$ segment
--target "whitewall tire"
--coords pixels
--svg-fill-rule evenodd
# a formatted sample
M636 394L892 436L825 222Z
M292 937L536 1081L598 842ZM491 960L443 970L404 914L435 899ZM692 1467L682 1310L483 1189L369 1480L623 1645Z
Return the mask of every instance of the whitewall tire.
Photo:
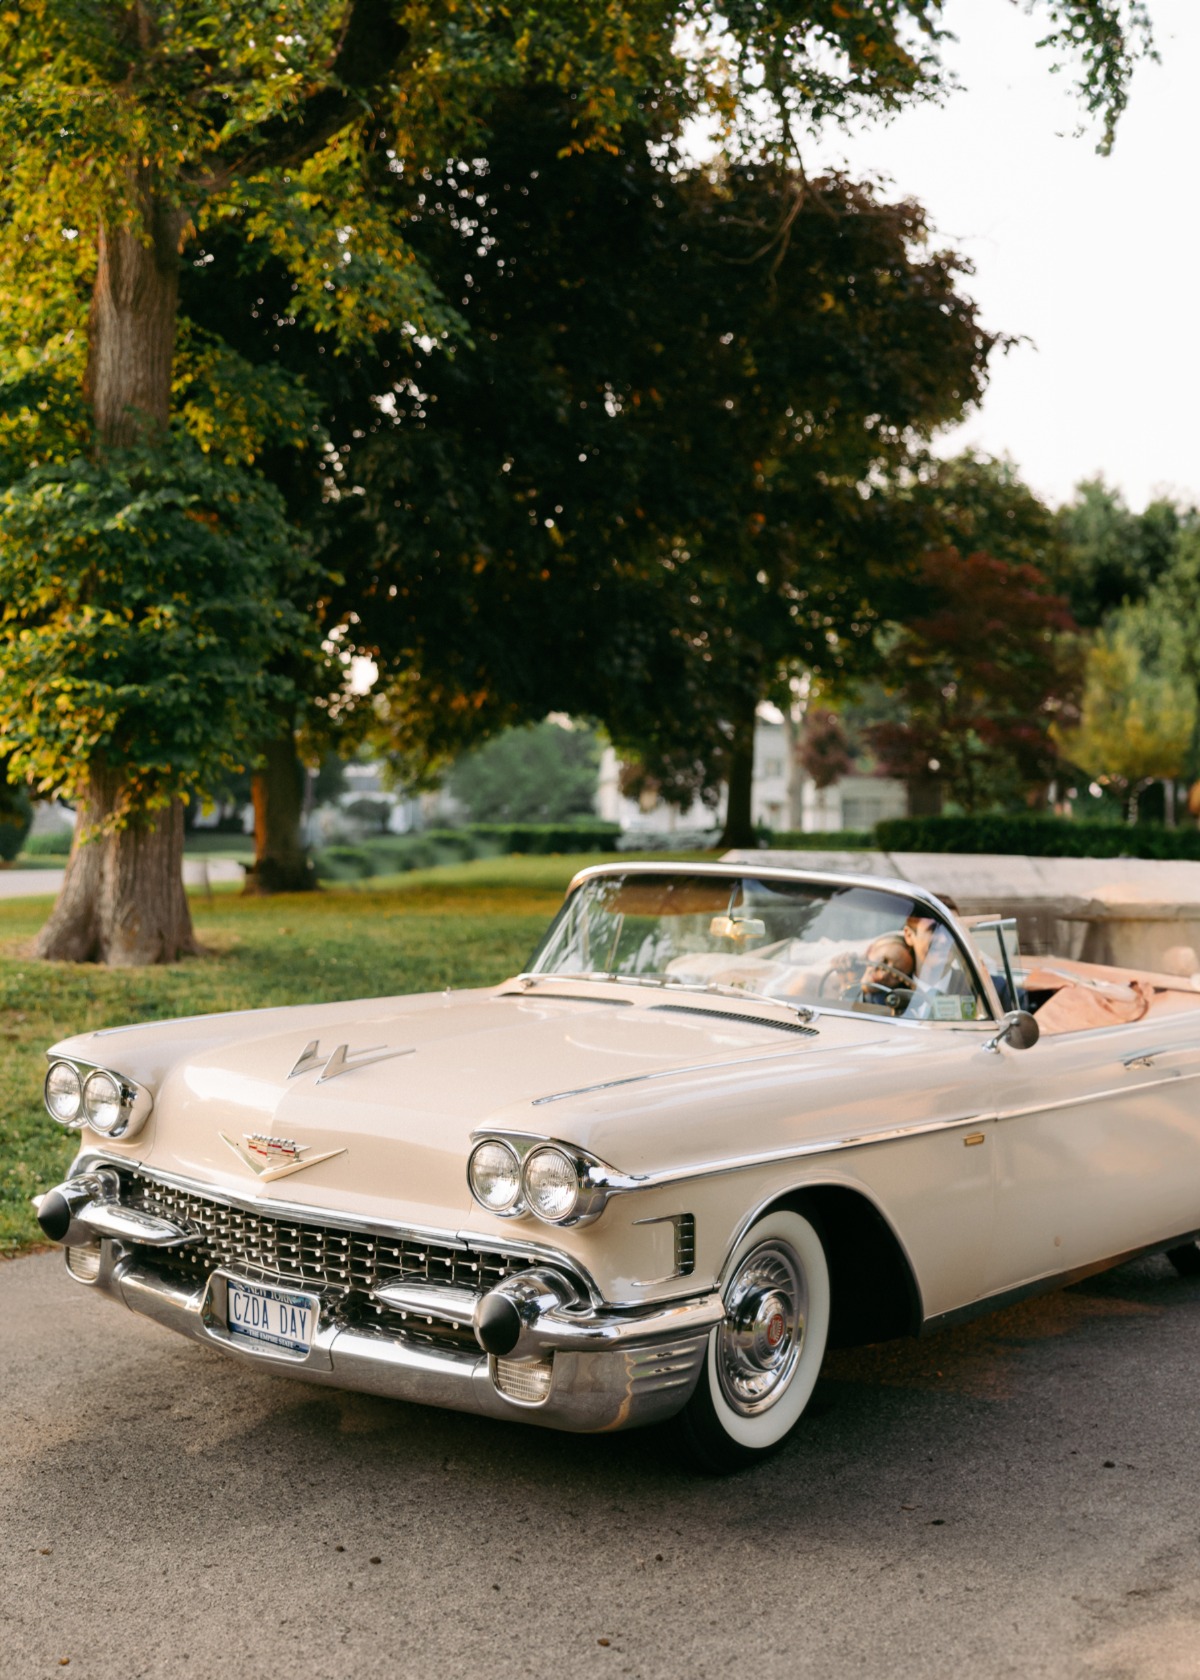
M725 1320L710 1333L705 1362L696 1390L681 1416L683 1439L691 1457L709 1472L724 1473L756 1463L782 1445L804 1412L819 1375L828 1336L831 1296L828 1264L819 1232L811 1221L798 1212L781 1208L759 1218L735 1247L725 1271Z

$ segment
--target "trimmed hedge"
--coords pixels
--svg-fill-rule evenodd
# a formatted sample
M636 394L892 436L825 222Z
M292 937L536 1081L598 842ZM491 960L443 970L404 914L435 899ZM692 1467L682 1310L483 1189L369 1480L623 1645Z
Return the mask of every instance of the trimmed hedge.
M497 849L496 854L521 853L543 855L558 853L599 852L615 852L622 831L617 824L594 822L580 822L571 824L503 824L473 823L466 826L465 833L482 841L493 843Z
M771 849L832 851L876 849L877 845L875 834L870 831L841 830L837 831L771 831L767 842Z
M615 851L620 830L614 825L532 825L476 824L460 829L428 830L406 835L370 837L356 844L339 844L324 848L313 858L319 879L339 881L368 879L377 875L399 873L516 852L535 853Z
M937 853L985 853L1056 857L1143 858L1167 860L1200 860L1200 829L1193 827L1170 829L1154 824L1125 825L1082 820L996 814L971 817L896 818L880 822L875 829L875 845L881 850L892 852Z
M372 837L356 844L347 843L329 846L315 854L314 862L319 879L339 881L368 879L377 875L399 873L467 860L479 854L469 838L458 831L433 830L409 835Z

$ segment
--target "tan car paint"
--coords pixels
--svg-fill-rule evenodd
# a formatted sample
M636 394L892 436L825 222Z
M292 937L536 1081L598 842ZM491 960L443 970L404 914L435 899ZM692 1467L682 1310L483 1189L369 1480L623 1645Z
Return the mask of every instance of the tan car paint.
M155 1109L146 1130L124 1145L84 1132L83 1144L246 1198L540 1246L574 1258L610 1303L663 1299L710 1289L753 1211L798 1186L839 1184L867 1196L884 1215L911 1261L926 1318L955 1311L990 1293L1105 1259L1200 1225L1200 1185L1193 1180L1200 1142L1200 1047L1194 1023L1147 1022L1041 1042L1029 1052L987 1048L995 1024L952 1025L822 1013L810 1037L763 1023L790 1018L779 1007L726 998L697 1000L698 1013L664 1009L661 992L616 984L588 987L584 998L511 982L494 989L253 1012L77 1036L55 1051L112 1068L153 1091ZM551 1136L588 1149L621 1174L648 1177L647 1187L615 1196L595 1224L573 1230L487 1214L470 1199L464 1172L473 1134L491 1128ZM255 1132L284 1137L329 1160L265 1185L226 1142ZM411 1050L321 1081L319 1068L289 1076L314 1039L322 1053ZM696 1271L674 1278L670 1216L685 1211L697 1218ZM1125 1062L1174 1048L1158 1071Z
M982 1287L982 1248L991 1192L987 1159L967 1159L951 1133L804 1156L794 1152L932 1121L973 1121L987 1104L982 1031L909 1026L867 1017L824 1015L811 1038L763 1023L783 1013L721 1000L722 1018L658 1009L659 995L631 987L597 987L594 1000L519 993L510 984L493 990L243 1014L75 1037L54 1052L101 1064L153 1089L156 1107L146 1129L124 1146L85 1132L85 1144L244 1197L552 1247L579 1260L610 1302L656 1299L712 1286L749 1209L800 1182L836 1182L858 1187L880 1206L901 1236L936 1312ZM704 1175L615 1197L595 1225L575 1230L488 1215L471 1200L464 1173L473 1133L492 1128L546 1134L590 1150L623 1175L676 1174L704 1168ZM221 1136L240 1142L250 1132L286 1137L317 1154L345 1152L265 1186ZM357 1067L323 1083L316 1071L288 1076L314 1037L323 1050L411 1049L414 1053ZM658 1220L683 1211L697 1215L697 1266L691 1279L672 1279L672 1233ZM935 1232L920 1220L921 1196L948 1196L952 1211ZM962 1110L962 1089L975 1076L982 1099ZM785 1157L758 1165L741 1164L761 1155Z

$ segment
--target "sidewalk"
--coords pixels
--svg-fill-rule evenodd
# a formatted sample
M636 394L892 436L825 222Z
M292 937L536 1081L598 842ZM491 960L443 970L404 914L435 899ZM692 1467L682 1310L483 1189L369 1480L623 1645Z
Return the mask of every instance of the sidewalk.
M23 869L0 869L0 899L34 896L56 896L61 886L64 873L63 868L27 868ZM240 884L244 878L243 866L234 859L190 855L184 859L184 882L189 887L204 887L206 883L232 882Z

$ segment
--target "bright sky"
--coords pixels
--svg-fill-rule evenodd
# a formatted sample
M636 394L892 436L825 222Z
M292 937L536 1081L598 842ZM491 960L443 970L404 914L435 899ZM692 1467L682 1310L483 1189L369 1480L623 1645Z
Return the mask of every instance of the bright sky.
M938 445L945 453L969 446L1012 457L1032 487L1053 501L1068 499L1077 480L1101 472L1138 509L1160 489L1200 502L1200 336L1197 317L1200 270L1200 105L1195 78L1200 59L1200 0L1149 0L1162 63L1141 65L1110 158L1095 155L1095 135L1074 136L1081 116L1067 74L1051 75L1049 52L1035 50L1038 22L1008 0L948 0L947 25L959 39L946 56L966 89L940 107L909 111L889 125L839 138L805 160L810 172L823 163L844 162L854 174L881 173L926 206L940 235L971 257L977 273L965 283L980 304L986 325L1033 340L998 358L982 409Z

